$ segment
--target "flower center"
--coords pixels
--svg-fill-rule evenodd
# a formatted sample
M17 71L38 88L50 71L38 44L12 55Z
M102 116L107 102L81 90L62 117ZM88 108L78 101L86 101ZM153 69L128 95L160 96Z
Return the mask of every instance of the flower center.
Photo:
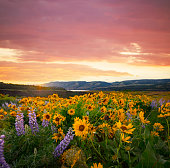
M106 115L103 117L105 118L103 119L108 121L109 120L109 116L107 115Z
M89 106L88 105L88 109L91 109L93 107Z
M57 117L56 116L55 121L59 121L59 118Z
M57 136L60 137L63 135L60 133L59 132Z
M86 115L84 118L87 122L88 118Z
M121 126L121 128L123 131L128 129L127 128L126 126L125 126Z
M48 115L46 115L46 119L49 119L51 117Z
M84 125L80 125L79 128L80 131L83 131L85 127Z

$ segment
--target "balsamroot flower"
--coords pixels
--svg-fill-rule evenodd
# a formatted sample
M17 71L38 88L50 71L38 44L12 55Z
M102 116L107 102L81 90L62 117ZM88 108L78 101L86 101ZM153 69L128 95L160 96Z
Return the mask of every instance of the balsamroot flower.
M163 131L164 129L164 127L159 123L154 123L153 128L157 131Z
M132 123L130 123L127 125L122 124L119 119L119 122L116 123L117 127L117 129L119 129L122 133L133 134L133 132L135 129L135 127L134 129Z
M144 118L144 112L142 110L139 114L139 117L142 123L145 124L149 124L151 122L145 119Z
M58 130L58 133L54 133L52 139L55 139L57 143L58 139L59 140L61 141L65 136L65 134L64 134L62 129L60 127Z
M73 140L74 135L71 127L70 126L69 130L64 138L56 148L53 154L54 154L55 157L59 157L64 151L68 146L71 140Z
M100 162L97 166L97 163L93 163L93 167L92 165L91 168L103 168L103 166Z
M19 112L18 112L16 116L15 125L15 126L17 133L18 136L23 135L25 134L24 121L23 117L24 119L24 117L23 113Z
M88 133L89 126L90 124L84 119L82 120L78 118L78 119L75 120L73 126L75 133L76 136L81 136L82 138L86 138Z
M65 117L57 113L58 114L54 115L53 119L53 123L57 124L55 125L57 126L61 124L61 122L65 120Z
M43 120L45 120L50 121L52 114L51 114L48 112L49 113L45 113L43 116Z
M71 109L69 110L68 111L69 116L70 115L74 115L75 113L75 109Z
M29 112L29 124L31 128L32 133L35 134L37 133L35 132L39 132L39 129L37 121L35 112L33 111L34 112Z
M10 168L8 164L6 163L3 152L4 150L4 141L5 135L1 135L0 138L0 167L3 168Z
M51 115L49 112L47 114L46 112L43 116L42 126L44 127L48 127L52 114Z
M121 133L121 139L123 142L132 143L132 142L128 140L132 138L130 136L127 136L126 138L124 133Z

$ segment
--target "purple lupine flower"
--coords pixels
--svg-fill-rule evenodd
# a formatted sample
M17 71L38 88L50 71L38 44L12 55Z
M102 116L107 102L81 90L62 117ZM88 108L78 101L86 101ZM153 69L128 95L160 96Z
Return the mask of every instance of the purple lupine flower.
M25 134L24 121L23 117L24 119L24 117L23 113L19 112L18 112L16 116L15 125L15 126L17 133L18 136L23 135Z
M142 128L145 128L145 125L142 124ZM146 123L146 125L147 125L147 124Z
M73 140L74 135L71 127L70 126L69 130L64 138L56 148L53 154L54 154L55 157L59 157L64 151L68 146L71 140Z
M161 106L165 103L165 99L164 101L162 97L159 101L160 106Z
M156 108L157 107L157 103L156 100L154 100L152 101L150 106L152 107L150 108Z
M127 117L127 120L132 119L132 115L128 112L126 113Z
M51 124L51 130L53 135L55 132L57 132L57 129L55 125Z
M49 121L47 120L43 120L42 123L43 128L44 127L48 127L49 123Z
M47 105L49 102L50 101L45 101L45 105Z
M8 164L6 163L3 152L4 152L4 141L5 135L1 135L0 138L0 167L3 168L10 168Z
M9 103L5 102L5 104L4 105L8 107Z
M29 124L31 128L31 130L33 134L36 134L36 132L39 132L39 129L37 121L35 112L33 111L31 112L29 112Z

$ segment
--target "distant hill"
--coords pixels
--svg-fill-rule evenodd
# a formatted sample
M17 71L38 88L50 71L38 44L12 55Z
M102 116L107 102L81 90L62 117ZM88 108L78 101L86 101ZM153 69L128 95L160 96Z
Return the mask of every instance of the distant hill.
M65 90L64 88L60 87L48 87L42 86L30 85L26 85L16 84L6 83L0 82L0 87L1 91L3 89L9 90L11 89L18 90Z
M109 87L110 85L110 83L99 81L88 82L84 81L72 81L68 82L52 82L45 84L44 85L44 86L53 87L62 87L66 89L67 90L95 90L96 88L103 87Z
M112 90L119 91L125 90L138 91L170 91L170 79L143 79L141 80L128 80L119 82L115 82L111 83L100 81L91 81L93 82L79 81L61 82L52 82L44 84L44 86L53 87L62 87L66 89L67 90L95 90L112 91Z
M42 86L26 85L13 84L9 84L1 82L0 83L0 94L8 94L10 96L22 96L26 97L31 96L31 97L40 96L47 97L48 95L57 94L61 97L65 97L74 96L75 93L66 91L64 88L58 87L46 87ZM80 94L82 94L81 92Z

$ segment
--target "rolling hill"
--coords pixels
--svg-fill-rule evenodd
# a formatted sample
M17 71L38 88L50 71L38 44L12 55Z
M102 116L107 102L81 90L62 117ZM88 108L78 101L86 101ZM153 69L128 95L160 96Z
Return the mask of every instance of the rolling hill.
M55 81L57 82L52 82L44 84L44 86L53 87L61 87L66 89L67 90L95 90L112 91L112 90L119 91L125 90L138 91L170 91L170 79L144 79L140 80L128 80L119 82L115 82L111 83L100 81L94 81L90 82L82 81L77 81L61 82Z

